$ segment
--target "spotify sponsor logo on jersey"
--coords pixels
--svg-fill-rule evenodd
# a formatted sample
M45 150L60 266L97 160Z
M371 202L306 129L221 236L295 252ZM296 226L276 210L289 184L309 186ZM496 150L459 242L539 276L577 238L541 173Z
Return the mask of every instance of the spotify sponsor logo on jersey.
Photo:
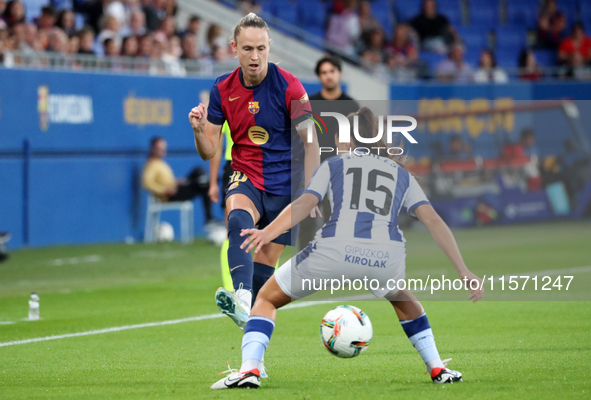
M269 139L269 135L267 131L263 128L258 126L254 126L248 129L248 135L250 139L254 144L261 145L266 144Z

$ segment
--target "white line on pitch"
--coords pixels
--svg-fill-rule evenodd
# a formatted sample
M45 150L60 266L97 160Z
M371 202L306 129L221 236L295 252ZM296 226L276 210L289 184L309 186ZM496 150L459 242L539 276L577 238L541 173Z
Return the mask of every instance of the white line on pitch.
M177 324L181 323L220 318L225 316L222 314L211 314L180 319L156 322L121 326L83 332L42 337L6 342L0 342L0 347L2 347L46 341L75 337L94 335L142 328ZM323 301L310 301L291 303L281 309L290 309L301 308L324 304L346 301L359 301L374 298L370 295L361 295L357 296ZM591 272L591 266L568 268L560 270L552 270L515 274L515 276L538 276L543 275L547 276L565 274L563 273Z

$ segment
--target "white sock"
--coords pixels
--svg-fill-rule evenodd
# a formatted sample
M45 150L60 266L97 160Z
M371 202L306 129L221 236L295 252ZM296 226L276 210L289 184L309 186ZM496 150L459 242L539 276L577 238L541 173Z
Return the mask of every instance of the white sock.
M255 359L248 359L243 362L241 366L240 371L243 372L249 371L253 369L259 369L261 362Z
M252 292L249 290L242 289L238 289L237 291L236 289L236 296L247 305L249 314L252 306Z

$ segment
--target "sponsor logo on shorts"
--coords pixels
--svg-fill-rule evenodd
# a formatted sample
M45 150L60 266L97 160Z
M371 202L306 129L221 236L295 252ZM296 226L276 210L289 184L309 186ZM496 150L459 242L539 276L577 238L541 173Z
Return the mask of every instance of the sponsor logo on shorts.
M238 188L239 182L235 182L226 190L229 191L236 188L237 186Z
M390 257L388 252L364 247L347 245L345 249L346 254L343 261L354 264L371 267L382 268L386 268L386 264Z

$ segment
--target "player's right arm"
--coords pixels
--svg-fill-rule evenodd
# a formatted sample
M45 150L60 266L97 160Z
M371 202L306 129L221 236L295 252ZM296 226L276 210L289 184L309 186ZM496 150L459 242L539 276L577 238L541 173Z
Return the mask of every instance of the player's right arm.
M452 232L447 225L430 204L422 204L415 208L414 212L419 220L426 226L437 244L443 251L454 266L459 275L463 278L467 278L468 286L472 280L478 281L478 288L474 290L469 286L469 289L471 293L470 299L474 302L478 301L484 293L484 289L480 289L482 280L470 271L466 266Z
M193 108L189 114L189 118L194 134L195 145L198 152L202 159L206 161L212 159L215 155L220 144L222 125L216 125L207 120L207 110L204 105L200 103L199 106Z
M218 183L219 171L220 166L222 157L222 144L220 139L218 147L218 150L215 155L210 161L210 175L208 196L212 202L217 203L220 199L220 192Z

